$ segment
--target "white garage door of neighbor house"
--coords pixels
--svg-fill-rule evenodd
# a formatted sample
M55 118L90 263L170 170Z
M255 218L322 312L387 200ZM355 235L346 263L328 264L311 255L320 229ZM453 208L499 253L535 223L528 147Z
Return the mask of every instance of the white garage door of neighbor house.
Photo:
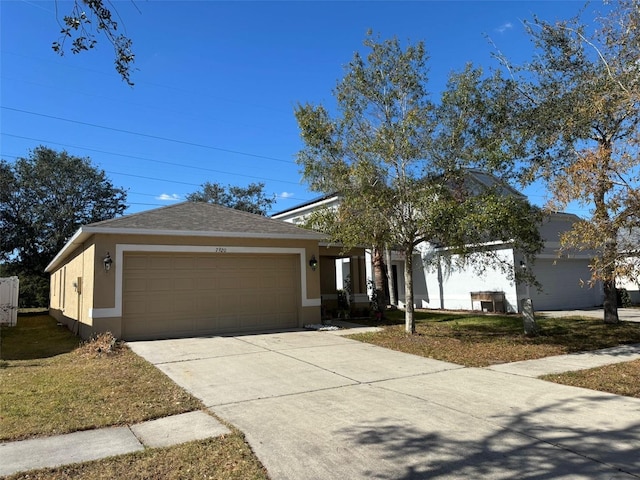
M543 288L543 292L537 292L534 286L530 288L534 310L554 310L587 308L594 307L603 302L599 287L589 288L587 283L590 277L590 273L587 260L577 259L560 259L556 260L544 259L538 259L535 263L535 273L537 281L541 283ZM586 283L581 287L581 278Z
M124 255L123 283L123 338L129 340L203 335L298 327L298 307L300 302L299 257L295 255L262 255L138 253L131 252Z

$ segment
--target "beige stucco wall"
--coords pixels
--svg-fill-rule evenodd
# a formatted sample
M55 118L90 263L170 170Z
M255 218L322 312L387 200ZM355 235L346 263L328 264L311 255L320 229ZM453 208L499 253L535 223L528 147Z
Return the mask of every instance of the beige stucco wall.
M94 250L92 244L80 245L70 254L65 263L51 273L50 292L50 313L58 321L65 324L71 330L77 333L87 330L85 326L91 326L91 319L88 315L89 308L91 308L94 285L94 273L93 262Z
M52 273L51 302L51 314L85 338L95 333L110 331L118 338L122 331L122 317L103 314L116 307L116 281L122 274L122 257L117 257L118 245L153 246L161 251L163 246L170 247L178 246L183 247L247 247L247 253L253 248L284 249L302 249L304 253L304 273L306 284L306 292L302 292L302 297L311 300L317 299L318 305L309 306L300 301L299 310L299 326L320 321L320 270L313 271L307 264L312 255L320 259L320 250L316 240L261 239L249 238L156 236L146 235L120 235L96 234L76 249L70 257L57 269ZM64 306L54 291L56 282L66 276ZM113 261L110 271L104 271L103 259L108 251ZM75 293L71 282L77 281L77 277L82 277L81 294Z

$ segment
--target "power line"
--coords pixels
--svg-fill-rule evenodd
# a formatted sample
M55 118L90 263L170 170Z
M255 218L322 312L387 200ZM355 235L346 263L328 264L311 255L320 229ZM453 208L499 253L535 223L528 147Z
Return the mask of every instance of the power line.
M105 172L114 175L118 175L149 180L185 185L199 187L202 185L193 183L174 180L170 180L154 177L145 176L141 175L131 174L121 172L117 172L108 170L105 170Z
M110 175L118 175L155 181L163 182L171 184L176 184L200 187L203 185L192 183L147 176L126 173L109 170L103 170ZM278 194L274 194L277 199L286 200L295 200L303 202L309 201L307 199L302 199L297 197L283 196ZM137 192L127 192L133 195L158 197L157 193L154 194ZM20 158L18 155L4 154L2 156L16 159ZM161 206L165 204L143 204L146 205L152 205ZM136 202L131 204L137 204Z
M22 85L27 84L49 89L54 90L58 93L63 91L77 95L82 95L103 100L125 104L130 107L135 106L142 108L153 110L189 118L194 119L200 122L204 120L217 123L223 123L223 120L210 116L194 115L191 113L180 110L161 108L154 105L150 105L143 103L131 102L131 101L88 92L75 89L66 89L59 86L48 85L41 83L9 76L5 75L0 75L0 79L8 80L18 82ZM193 93L186 90L159 84L144 82L141 83L172 90L171 89L186 93ZM243 128L264 128L264 125L234 122L237 125ZM226 99L229 103L242 105L242 103ZM214 97L208 97L219 102L221 99ZM278 130L278 134L284 134L282 130Z
M112 131L158 140L197 147L212 150L251 157L291 164L294 164L295 162L278 158L254 154L202 144L148 134L121 129L75 120L65 118L57 116L34 112L6 106L1 106L2 109L61 121Z
M35 60L39 66L44 63L55 64L57 68L65 68L85 71L111 77L113 74L104 70L100 70L83 66L73 65L66 63L61 64L53 61L49 58L39 57L0 49L1 55L10 55L27 59ZM224 102L239 105L244 105L261 109L291 115L290 111L262 104L246 102L246 101L241 102L231 98L222 96L215 96L202 92L198 92L199 96L213 100L217 102ZM136 85L147 85L189 94L193 94L193 90L182 88L176 86L141 80L136 80ZM99 98L110 98L81 92L86 95L95 96ZM3 78L10 78L3 75Z
M87 151L135 159L183 168L187 168L204 171L223 174L276 182L299 185L299 182L295 182L268 178L235 173L203 167L195 166L184 164L153 159L132 155L113 152L82 146L68 144L47 140L11 134L2 132L0 135L32 141L36 142L40 142L85 150Z

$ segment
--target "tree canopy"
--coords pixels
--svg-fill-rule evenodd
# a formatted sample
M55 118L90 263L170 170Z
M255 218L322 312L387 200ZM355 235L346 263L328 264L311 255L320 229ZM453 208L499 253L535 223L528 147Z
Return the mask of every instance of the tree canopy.
M21 304L31 306L42 306L47 304L48 292L44 269L80 226L112 218L123 213L126 208L126 192L114 186L103 171L92 165L90 159L69 155L66 151L58 152L44 146L38 146L25 158L18 158L13 164L0 159L0 259L4 264L2 273L21 276ZM28 284L39 284L30 295L24 295Z
M574 202L590 212L560 239L564 251L579 250L594 252L591 282L602 281L605 295L605 322L617 322L616 278L620 276L638 277L637 259L638 247L629 241L640 224L640 167L638 152L640 136L640 36L640 3L636 0L623 0L606 6L605 14L594 14L593 21L585 20L586 10L570 19L552 23L536 18L525 25L535 49L532 59L521 65L512 65L505 56L498 55L507 73L500 85L512 94L508 119L511 126L514 151L519 151L518 159L523 162L522 179L524 183L539 179L546 181L550 198L547 208L560 211Z
M228 185L227 187L217 183L206 182L202 185L202 189L186 196L188 201L212 203L260 215L266 216L269 210L275 201L275 195L268 197L264 192L265 184L261 182L257 183L251 183L246 187Z
M486 241L502 239L509 242L518 235L525 254L530 254L541 247L534 219L538 213L522 198L509 198L496 189L472 191L465 180L465 167L481 164L482 154L489 150L478 148L470 154L461 147L451 148L451 141L457 134L453 124L455 108L467 110L466 99L478 86L477 82L462 95L454 95L454 88L440 106L429 100L426 50L422 41L403 48L397 38L381 41L369 33L363 44L370 51L365 59L357 52L334 90L338 113L333 117L323 105L300 104L294 109L304 145L297 158L305 179L313 190L326 193L340 192L342 200L338 210L323 212L324 229L336 240L346 245L388 246L403 252L405 261L406 330L414 333L412 262L415 246L424 241L455 248L464 257ZM515 221L500 222L511 217L513 204L518 204L523 215ZM479 119L484 112L476 105L473 114ZM472 223L473 217L475 228L464 228Z

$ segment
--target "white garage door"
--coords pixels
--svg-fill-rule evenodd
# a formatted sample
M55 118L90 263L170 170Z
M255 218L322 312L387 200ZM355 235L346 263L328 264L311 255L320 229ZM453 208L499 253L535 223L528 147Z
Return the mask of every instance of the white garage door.
M137 253L131 252L124 255L123 286L123 338L129 340L202 335L298 327L298 308L300 301L299 260L296 255L259 255L147 253Z
M588 260L576 259L559 259L555 260L545 259L538 259L535 263L534 271L537 281L542 284L543 291L538 293L534 287L529 288L533 304L535 310L559 310L587 308L594 307L602 304L602 296L600 287L589 288L588 283L591 274L588 265ZM581 278L584 282L584 286L581 286Z

